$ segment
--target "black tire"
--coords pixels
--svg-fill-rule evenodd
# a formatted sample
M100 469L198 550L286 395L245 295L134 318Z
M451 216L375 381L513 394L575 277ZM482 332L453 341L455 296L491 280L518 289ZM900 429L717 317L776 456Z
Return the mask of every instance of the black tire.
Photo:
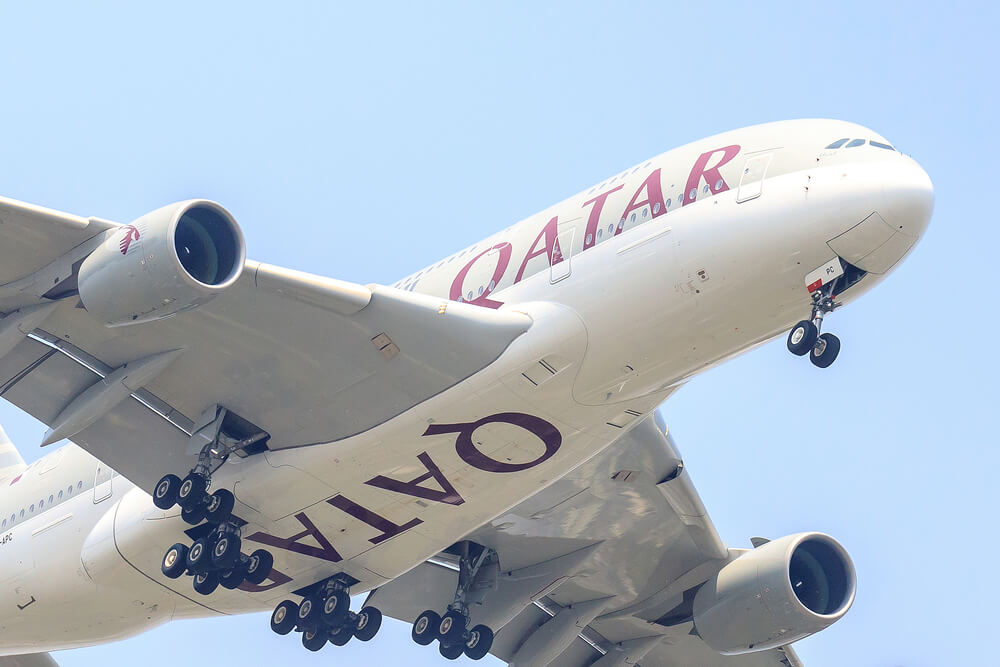
M798 356L803 356L812 350L818 336L818 330L815 324L807 320L803 320L796 324L789 332L786 343L789 351Z
M268 577L272 569L274 560L272 554L268 551L263 549L259 549L250 554L246 567L246 580L253 584L258 585L264 582Z
M215 543L212 550L211 558L213 565L217 568L225 570L230 569L239 562L241 545L241 540L238 535L231 533L221 533Z
M212 548L211 544L207 538L200 538L193 543L188 551L186 558L186 569L195 574L209 571L211 564L211 558Z
M219 576L217 572L202 572L194 575L193 587L195 591L202 595L209 595L215 591L219 585Z
M203 504L207 487L207 482L205 478L200 475L190 473L182 482L178 490L177 502L184 508L194 507L194 505Z
M305 597L299 606L297 618L297 626L302 629L315 628L321 626L322 601L314 596Z
M461 643L457 644L449 644L441 643L439 646L439 653L445 658L449 660L455 660L463 654L464 648L464 644Z
M354 636L353 628L348 626L342 626L328 630L328 636L330 643L338 647L346 645Z
M810 361L816 366L820 368L827 368L834 362L839 354L841 344L838 337L829 333L824 333L818 338L810 355Z
M411 637L416 644L425 646L437 639L438 628L442 618L435 612L431 610L427 610L418 615L414 622L411 631Z
M354 628L354 636L361 641L368 641L374 638L378 632L380 628L382 620L382 613L376 607L365 607L358 613Z
M219 489L208 497L208 501L206 507L206 520L217 525L226 522L232 517L232 513L235 506L235 498L232 492L226 489Z
M298 610L298 605L294 602L290 600L284 600L275 607L270 622L270 626L273 631L280 635L288 635L295 627L297 622Z
M239 563L231 569L220 572L220 585L229 590L235 590L245 581L246 575L246 568L245 564Z
M187 567L186 561L189 549L185 544L177 543L170 547L166 552L161 563L161 572L170 579L177 579L186 571Z
M189 509L182 507L181 516L184 521L190 525L198 525L205 519L205 506L202 504L198 504Z
M171 474L167 474L160 479L157 483L152 494L154 505L160 509L165 510L169 510L177 504L178 492L182 482L178 476Z
M480 660L488 654L492 646L494 635L493 631L487 626L480 624L473 627L470 631L466 640L464 648L465 655L472 660Z
M443 644L464 646L464 638L467 620L465 616L459 612L455 611L448 611L441 619L438 628L438 637L441 643Z
M324 647L328 640L328 631L324 628L310 628L303 631L302 636L302 643L305 648L313 652L318 651Z
M321 615L323 622L327 627L332 629L342 626L347 619L350 611L350 598L346 591L337 591L328 596L323 602Z

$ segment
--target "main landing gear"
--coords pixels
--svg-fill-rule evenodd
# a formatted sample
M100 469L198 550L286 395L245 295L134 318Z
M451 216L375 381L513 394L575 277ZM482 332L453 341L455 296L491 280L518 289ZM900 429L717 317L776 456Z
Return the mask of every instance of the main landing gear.
M237 588L245 581L258 585L266 580L273 566L273 555L265 549L259 549L246 556L241 551L241 522L233 516L235 497L228 489L221 489L209 494L212 471L219 468L231 452L250 446L267 435L262 432L249 438L234 439L221 430L227 411L221 407L212 421L207 422L192 438L200 436L209 441L201 449L197 464L183 480L172 474L163 475L154 488L153 503L164 511L179 504L183 520L194 527L206 521L210 530L190 545L176 543L167 550L161 562L161 572L173 580L185 574L193 577L194 591L208 596L220 586L231 590ZM210 438L203 436L206 431L212 434Z
M270 625L275 634L285 635L293 631L301 632L303 646L311 651L319 651L328 642L336 646L344 646L354 637L363 642L374 638L381 626L382 614L376 607L366 606L357 613L350 611L349 589L344 579L335 575L321 584L315 592L306 595L299 605L291 600L284 600L276 606L272 614Z
M459 580L454 599L443 616L432 610L423 611L412 624L411 637L417 644L426 646L438 640L440 654L447 659L454 660L464 654L472 660L479 660L488 654L493 643L494 633L488 626L479 624L469 628L468 596L472 589L483 584L485 570L484 565L496 562L496 551L468 542L462 542L459 564Z
M797 356L809 355L810 360L816 367L827 368L835 361L839 353L841 345L839 338L829 333L820 333L824 316L842 305L836 301L832 292L833 282L812 293L813 302L811 319L800 321L790 331L787 340L787 349Z

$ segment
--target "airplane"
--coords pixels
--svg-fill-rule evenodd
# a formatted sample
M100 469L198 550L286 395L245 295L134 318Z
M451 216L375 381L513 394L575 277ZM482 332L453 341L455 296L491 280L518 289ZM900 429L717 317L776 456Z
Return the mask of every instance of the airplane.
M208 199L171 203L126 225L0 198L0 396L48 426L41 445L72 441L27 466L6 436L0 437L0 652L0 665L55 665L49 652L119 640L176 619L271 611L270 628L282 636L296 632L309 651L374 639L385 616L409 623L415 644L436 647L443 659L496 657L512 665L786 665L802 665L791 644L842 619L856 598L856 571L844 546L826 533L805 532L730 548L715 528L657 408L696 374L776 338L821 370L835 362L842 343L824 329L831 314L879 284L916 245L932 217L933 187L922 167L869 128L838 120L792 120L731 131L681 146L626 170L390 285L350 283L247 259L243 232L230 212Z

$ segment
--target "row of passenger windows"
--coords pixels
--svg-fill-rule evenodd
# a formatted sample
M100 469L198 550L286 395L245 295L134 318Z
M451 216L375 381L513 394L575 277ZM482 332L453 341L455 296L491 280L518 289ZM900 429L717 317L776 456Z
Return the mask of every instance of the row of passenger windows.
M13 526L16 522L31 516L37 509L40 513L47 505L50 506L63 499L71 496L74 492L74 486L70 485L65 491L61 490L56 494L50 494L47 500L44 498L40 499L37 504L32 504L27 508L23 508L18 512L11 514L10 519L4 518L0 522L0 528L5 528L9 526ZM83 482L79 481L75 488L77 492L82 490Z
M838 149L842 147L848 148L852 148L864 145L867 141L863 139L858 139L842 138L832 143L825 148L828 149ZM891 145L879 142L870 139L867 143L874 147L893 151L895 150Z

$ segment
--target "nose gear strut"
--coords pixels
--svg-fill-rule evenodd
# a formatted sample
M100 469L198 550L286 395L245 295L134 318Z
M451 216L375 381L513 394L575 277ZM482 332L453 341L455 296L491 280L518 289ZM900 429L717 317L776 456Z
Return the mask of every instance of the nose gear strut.
M787 340L787 347L789 351L798 356L809 354L810 360L816 367L825 368L831 365L837 357L841 347L839 338L829 333L820 333L824 317L843 304L836 301L833 292L835 281L827 284L812 293L812 312L810 320L799 321L790 331Z

